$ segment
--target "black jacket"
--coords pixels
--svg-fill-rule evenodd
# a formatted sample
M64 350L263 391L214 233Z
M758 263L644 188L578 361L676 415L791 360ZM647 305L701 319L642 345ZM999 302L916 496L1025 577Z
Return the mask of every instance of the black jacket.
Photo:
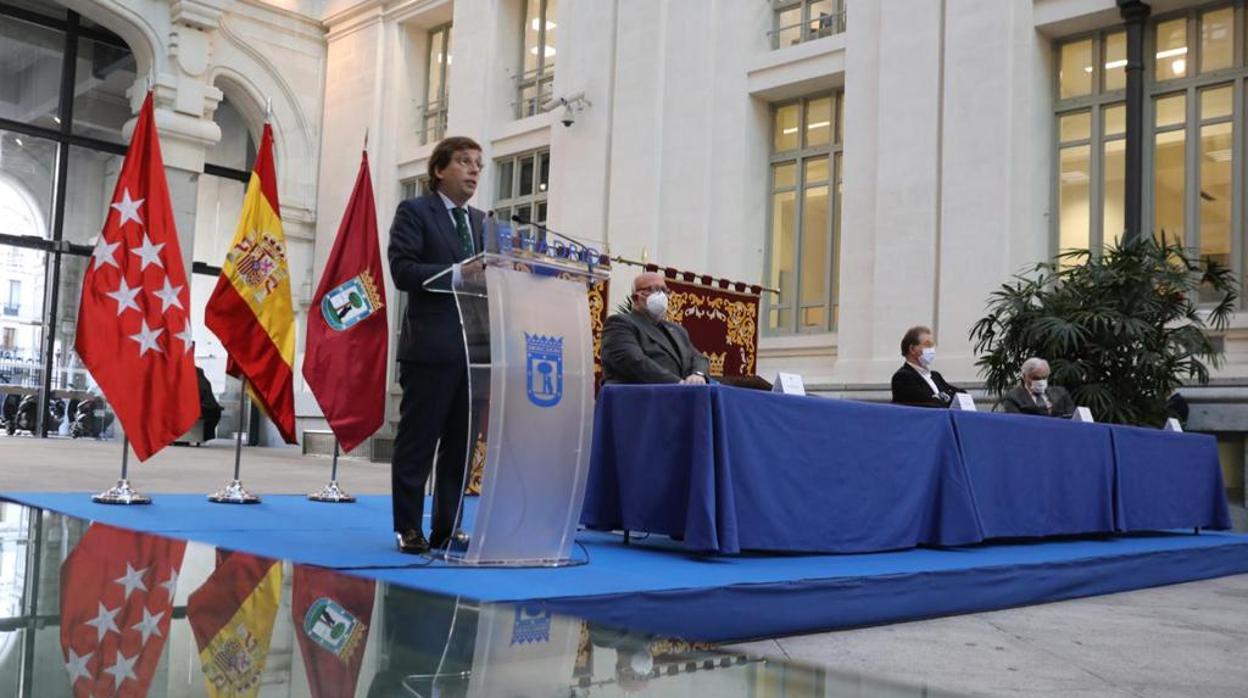
M455 363L464 361L464 347L459 318L452 294L427 291L422 285L426 280L465 258L462 244L441 197L434 192L423 196L405 200L399 204L390 231L388 258L392 277L397 288L408 293L407 309L403 319L397 358L401 361L424 363ZM468 206L469 220L476 251L481 251L484 212Z
M904 363L894 374L891 381L892 403L925 407L948 407L952 400L953 393L966 392L946 382L938 371L931 371L930 375L939 390L939 395L934 395L930 385L924 380L923 376L908 363Z
M1068 416L1074 413L1076 406L1069 392L1061 386L1049 386L1045 392L1051 406L1046 408L1043 403L1038 404L1032 395L1021 385L1015 387L1005 394L1000 404L1004 412L1049 416Z
M605 383L621 384L676 383L695 372L708 374L709 360L693 345L684 327L665 320L657 324L641 311L635 311L625 314L616 314L608 318L604 325L601 350ZM676 345L665 335L664 328Z

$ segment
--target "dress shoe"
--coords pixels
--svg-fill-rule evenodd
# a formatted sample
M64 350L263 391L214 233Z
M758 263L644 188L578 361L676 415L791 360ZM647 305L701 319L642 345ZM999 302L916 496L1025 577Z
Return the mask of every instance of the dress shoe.
M428 542L421 531L413 529L400 532L396 532L397 545L400 552L408 554L422 554L428 552L430 547Z

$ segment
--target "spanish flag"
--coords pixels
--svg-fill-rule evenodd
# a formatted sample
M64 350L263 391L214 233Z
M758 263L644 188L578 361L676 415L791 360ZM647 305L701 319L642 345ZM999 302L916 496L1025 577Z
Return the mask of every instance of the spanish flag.
M202 585L187 598L186 613L197 646L208 695L214 698L254 698L258 693L268 656L282 589L282 562L247 554L218 550L218 566Z
M247 381L249 392L277 427L286 442L296 444L293 396L293 367L295 347L295 328L286 245L280 214L273 157L271 127L266 123L243 205L237 229L217 283L205 310L205 325L220 339L228 354L227 372Z

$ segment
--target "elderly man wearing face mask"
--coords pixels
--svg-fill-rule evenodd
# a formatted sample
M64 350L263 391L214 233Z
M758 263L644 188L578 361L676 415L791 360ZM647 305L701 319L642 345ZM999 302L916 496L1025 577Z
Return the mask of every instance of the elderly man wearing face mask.
M939 373L930 369L936 357L935 344L931 330L923 325L909 328L903 336L900 347L905 362L894 374L891 381L892 403L914 406L940 408L949 406L955 393L966 391L948 384Z
M1071 415L1076 407L1068 391L1062 387L1049 385L1050 366L1045 359L1034 357L1025 360L1021 370L1022 384L1009 391L1003 398L1000 404L1004 412L1036 415L1065 417Z
M679 325L664 319L667 309L668 291L662 274L647 271L634 280L630 312L616 314L608 318L603 326L602 355L605 384L626 384L676 383L695 385L706 385L709 361L692 343L686 330Z

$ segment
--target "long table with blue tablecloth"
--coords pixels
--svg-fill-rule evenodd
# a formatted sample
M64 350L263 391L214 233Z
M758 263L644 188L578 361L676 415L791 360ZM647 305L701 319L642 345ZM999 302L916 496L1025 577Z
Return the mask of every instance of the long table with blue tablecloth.
M743 550L855 553L899 549L923 545L956 546L997 538L1090 534L1186 527L1230 528L1215 439L1211 436L1014 415L936 410L754 391L718 386L605 386L597 401L591 466L581 522L593 528L645 531L681 537L689 550L732 554Z

